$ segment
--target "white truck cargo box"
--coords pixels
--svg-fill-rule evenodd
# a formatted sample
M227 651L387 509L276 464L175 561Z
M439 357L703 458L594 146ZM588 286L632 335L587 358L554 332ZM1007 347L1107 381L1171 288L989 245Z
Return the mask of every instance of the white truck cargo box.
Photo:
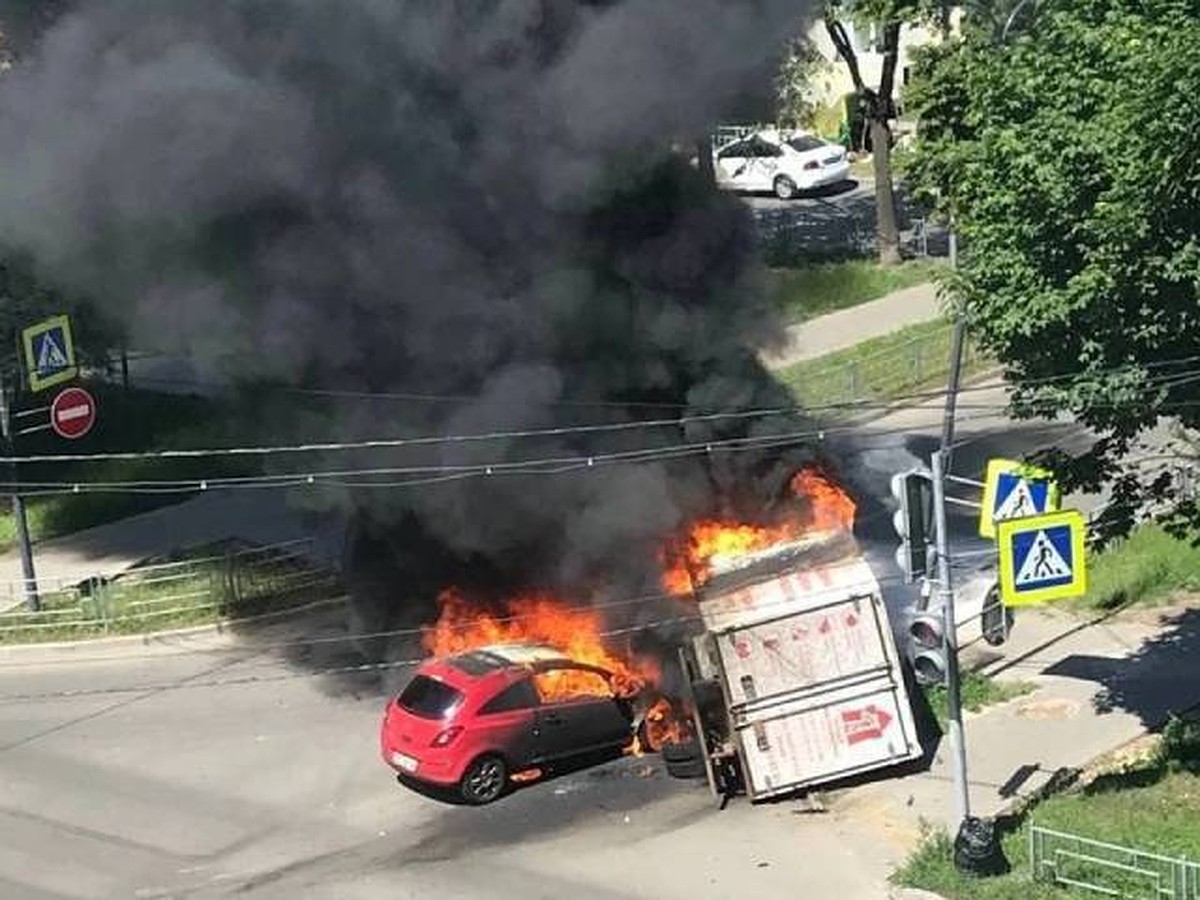
M877 582L855 547L836 560L825 554L799 553L782 555L775 569L768 559L747 572L717 582L700 598L700 613L706 627L749 794L756 800L920 757L921 750L888 614Z

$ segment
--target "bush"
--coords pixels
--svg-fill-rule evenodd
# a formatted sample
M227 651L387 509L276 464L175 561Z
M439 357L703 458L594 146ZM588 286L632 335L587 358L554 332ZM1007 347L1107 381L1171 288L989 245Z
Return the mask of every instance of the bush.
M1195 774L1200 774L1200 721L1183 719L1172 715L1164 729L1157 749L1156 762L1165 771L1174 772L1185 771Z

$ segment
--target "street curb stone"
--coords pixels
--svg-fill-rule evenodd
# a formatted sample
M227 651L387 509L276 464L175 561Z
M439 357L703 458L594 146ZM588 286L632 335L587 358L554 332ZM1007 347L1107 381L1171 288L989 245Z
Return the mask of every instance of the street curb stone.
M912 888L894 888L889 891L889 900L946 900L943 896L925 890Z

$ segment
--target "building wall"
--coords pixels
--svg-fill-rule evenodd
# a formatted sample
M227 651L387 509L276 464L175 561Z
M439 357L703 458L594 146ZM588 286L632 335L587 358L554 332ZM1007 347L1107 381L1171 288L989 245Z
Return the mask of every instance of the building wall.
M855 90L845 62L839 57L822 21L816 21L810 29L808 37L825 61L824 71L814 80L813 89L814 98L819 106L827 107L840 103L841 99ZM883 54L876 50L876 40L883 37L877 27L857 27L845 22L847 31L857 55L859 67L864 81L868 86L878 86L882 72ZM894 100L900 106L903 86L907 83L914 49L940 41L941 37L937 30L921 26L905 26L900 31L899 56L896 70ZM953 10L951 17L951 30L956 30L961 19L961 10Z

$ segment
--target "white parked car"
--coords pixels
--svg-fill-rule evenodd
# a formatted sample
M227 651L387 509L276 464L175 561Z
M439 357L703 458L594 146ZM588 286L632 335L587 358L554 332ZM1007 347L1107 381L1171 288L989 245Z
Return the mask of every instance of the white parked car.
M719 187L727 190L753 192L772 191L781 199L791 199L801 191L837 183L847 179L850 169L845 148L810 135L798 133L786 138L775 132L760 132L721 147L716 153L715 169Z

